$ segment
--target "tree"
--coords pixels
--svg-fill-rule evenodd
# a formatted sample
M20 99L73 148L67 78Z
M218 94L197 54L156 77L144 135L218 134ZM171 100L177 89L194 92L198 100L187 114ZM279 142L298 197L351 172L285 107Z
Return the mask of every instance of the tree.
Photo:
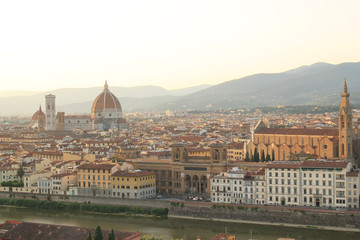
M275 161L275 153L273 149L272 152L272 159L270 160Z
M259 160L259 154L257 148L255 148L254 153L253 161L255 162L259 162L260 158Z
M112 229L108 236L108 240L115 240L114 230Z
M246 152L245 161L250 161L249 152Z
M266 156L266 162L272 161L271 160L270 155L268 153Z
M265 157L264 150L262 150L261 153L261 162L264 162L265 161Z
M22 181L22 177L23 177L25 173L22 166L19 166L21 167L17 170L17 174Z
M87 240L92 240L91 232L89 232L89 234L87 238Z
M103 236L102 231L100 227L101 226L97 226L94 234L94 240L103 240Z

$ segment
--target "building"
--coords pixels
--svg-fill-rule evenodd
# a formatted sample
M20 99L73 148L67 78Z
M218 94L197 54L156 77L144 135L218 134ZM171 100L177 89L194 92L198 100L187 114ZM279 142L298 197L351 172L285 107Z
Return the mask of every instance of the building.
M341 103L339 115L339 124L338 128L268 128L261 120L252 131L252 139L247 146L250 157L258 152L261 156L263 152L266 157L268 154L272 161L301 160L301 156L312 156L315 158L327 159L331 160L338 159L343 159L351 162L353 166L358 166L359 155L354 156L354 151L359 148L359 142L354 137L354 131L352 127L352 115L349 97L350 95L347 91L347 85L345 79L343 90L341 94Z
M52 182L50 177L42 177L37 179L37 193L44 194L52 194Z
M56 117L55 112L56 114L55 103L55 95L49 94L45 96L45 100L46 110L45 108L46 114L46 125L45 129L48 130L56 130Z
M92 127L95 130L105 130L117 128L123 128L127 122L122 117L122 108L120 103L118 99L115 95L111 93L108 87L107 81L105 81L104 89L102 93L97 96L92 105L91 111Z
M360 182L360 176L359 172L350 171L352 172L346 172L346 177L347 193L346 191L347 197L347 207L350 208L359 208L360 206L360 197L359 199L360 194L359 190Z
M46 120L46 116L44 112L42 110L40 104L39 109L39 110L34 113L31 120L32 124L32 126L37 128L38 132L41 132L45 130Z
M346 161L338 161L311 160L307 161L304 161L301 166L302 190L302 206L328 207L345 208L346 206L346 175L351 169L351 163L347 163Z
M126 171L118 171L112 174L111 178L112 178L111 182L112 188L112 197L117 198L123 198L142 199L151 198L156 195L156 177L155 173L145 171L137 170L128 170Z
M66 194L67 191L70 186L72 186L76 185L76 174L72 173L62 173L60 174L52 175L50 179L51 179L51 182L52 194L62 194L60 195Z
M254 180L252 177L250 172L244 171L237 168L233 168L233 169L227 172L222 173L213 177L210 181L211 191L211 201L217 203L234 203L255 204L255 197L254 199L255 187Z
M228 160L231 161L242 161L245 159L244 148L244 142L233 142L228 145L227 153L228 155Z
M209 196L210 192L210 178L218 174L227 170L227 153L226 146L221 144L213 144L209 146L209 154L205 154L206 151L197 151L192 148L192 157L189 156L189 147L185 144L176 143L171 146L172 150L171 155L171 159L134 159L129 161L138 169L154 172L156 175L156 188L159 193L170 194L177 194L184 195L188 194L193 195L200 195ZM205 156L196 156L200 154Z
M273 162L266 165L265 171L267 191L266 192L267 197L265 203L272 205L300 205L301 191L300 187L301 181L301 174L300 170L301 162Z
M301 162L273 162L268 164L265 169L267 192L267 199L266 204L273 205L295 205L302 206L323 207L346 208L346 173L351 170L351 164L344 161L308 160Z
M89 196L96 196L111 197L112 195L111 179L111 175L118 170L117 166L112 164L83 164L78 167L77 179L78 187L78 195Z
M254 179L255 187L255 204L265 204L266 198L266 182L265 173L265 169L260 169L260 170L256 172L252 175Z
M91 110L91 115L66 115L65 112L58 112L56 115L56 110L55 95L49 94L45 96L46 108L45 120L42 115L41 108L33 115L32 120L33 126L38 127L40 133L44 125L46 131L72 131L76 129L87 130L106 130L118 128L122 128L126 126L126 121L122 115L122 107L117 97L111 93L106 82L105 83L104 90L94 100Z

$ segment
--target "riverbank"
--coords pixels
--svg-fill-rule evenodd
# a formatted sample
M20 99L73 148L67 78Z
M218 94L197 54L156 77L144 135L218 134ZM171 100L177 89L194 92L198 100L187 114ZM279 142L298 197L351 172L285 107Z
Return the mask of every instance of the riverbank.
M283 226L285 225L293 227L307 228L332 229L336 228L340 231L354 231L358 232L360 227L360 214L355 214L343 211L335 212L311 212L295 209L263 209L256 207L239 207L215 205L211 207L207 206L185 204L184 206L172 206L169 210L169 217L180 218L185 218L203 220L215 219L219 221L230 222L238 221L238 222L255 224Z
M355 232L360 233L360 229L354 228L334 227L306 225L297 224L281 223L262 222L256 221L239 220L235 219L217 219L219 218L212 219L208 219L196 217L180 216L168 216L169 218L180 219L186 219L204 221L219 222L230 223L234 223L249 224L256 225L275 226L284 227L299 228L306 229L327 230L335 231L350 232Z
M0 205L22 207L26 207L36 209L45 209L67 211L78 211L100 213L123 214L127 214L144 215L148 215L162 217L168 215L168 208L155 208L132 206L134 207L126 206L120 206L100 204L94 204L87 202L81 203L73 202L75 203L64 202L60 202L48 200L15 199L9 198L5 199L0 197Z

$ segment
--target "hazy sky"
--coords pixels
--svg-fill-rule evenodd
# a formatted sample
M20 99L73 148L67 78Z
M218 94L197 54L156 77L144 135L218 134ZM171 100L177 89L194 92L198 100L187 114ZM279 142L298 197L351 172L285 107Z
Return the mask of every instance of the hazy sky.
M279 72L303 65L307 65L321 61L330 63L353 62L360 62L360 1L303 0L265 1L192 0L188 1L183 0L143 1L138 0L94 1L43 1L0 1L0 69L1 91L14 90L50 90L66 87L82 87L101 86L107 78L110 86L123 86L156 85L171 89L203 84L214 84L260 72Z

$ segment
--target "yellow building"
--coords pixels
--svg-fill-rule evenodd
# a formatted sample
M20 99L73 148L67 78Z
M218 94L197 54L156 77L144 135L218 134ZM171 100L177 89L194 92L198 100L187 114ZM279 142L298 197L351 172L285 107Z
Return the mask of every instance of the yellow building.
M89 196L94 196L111 197L111 175L118 170L116 164L83 164L78 167L77 179L78 181L78 195Z
M150 198L156 195L156 177L155 173L147 171L135 170L130 170L126 171L118 171L111 175L112 197L119 198L130 198L139 199Z

